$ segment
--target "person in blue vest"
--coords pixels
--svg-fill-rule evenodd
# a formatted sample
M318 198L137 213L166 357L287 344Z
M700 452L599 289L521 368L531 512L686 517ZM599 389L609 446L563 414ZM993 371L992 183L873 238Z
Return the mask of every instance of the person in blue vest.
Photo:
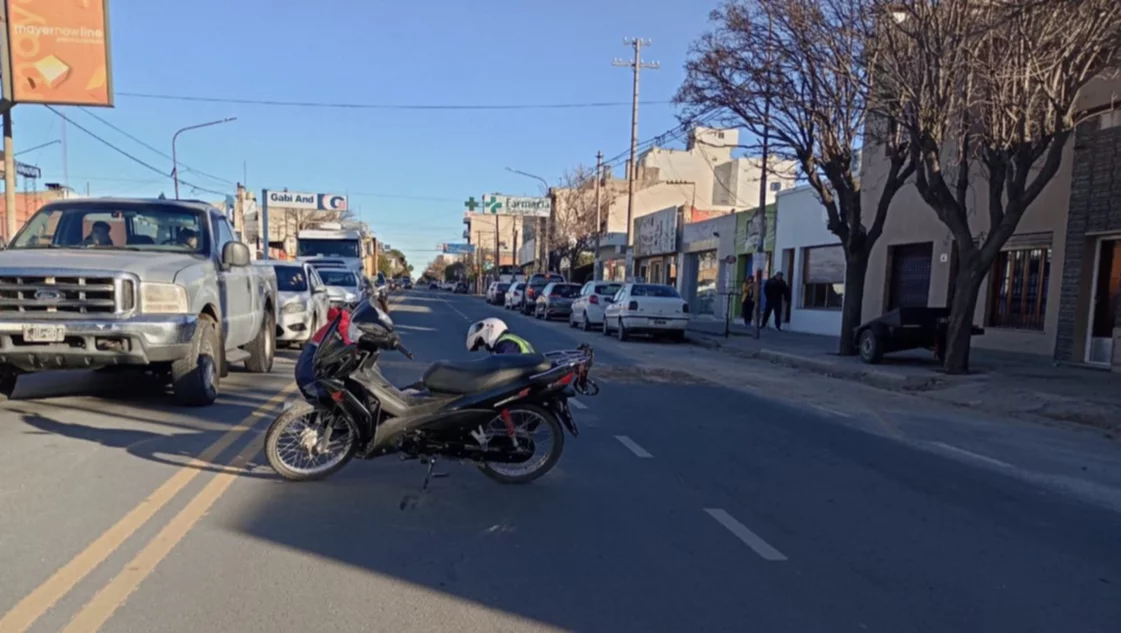
M525 339L510 332L505 322L500 319L491 317L484 319L475 323L469 327L466 342L467 349L473 352L483 348L493 354L535 354L536 352L532 345Z

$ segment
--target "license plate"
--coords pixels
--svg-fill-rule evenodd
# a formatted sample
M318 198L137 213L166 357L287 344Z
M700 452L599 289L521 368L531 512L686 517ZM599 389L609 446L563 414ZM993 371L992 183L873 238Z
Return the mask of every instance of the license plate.
M664 325L668 322L664 319L653 319L653 323L656 325Z
M67 328L63 325L33 325L33 326L23 326L23 337L25 341L33 343L47 343L62 342L65 338Z

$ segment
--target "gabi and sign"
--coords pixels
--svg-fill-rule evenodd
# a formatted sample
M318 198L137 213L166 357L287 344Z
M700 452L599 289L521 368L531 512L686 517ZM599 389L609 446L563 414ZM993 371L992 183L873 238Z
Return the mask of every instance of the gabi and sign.
M5 100L14 103L102 106L111 107L113 103L106 0L5 0L8 52L10 56L10 70L3 79Z
M551 209L551 202L549 198L511 196L500 194L485 194L483 197L482 212L486 214L540 217L549 217Z
M303 210L332 211L346 211L348 207L347 196L328 193L314 193L279 191L268 191L266 198L269 208L281 208Z

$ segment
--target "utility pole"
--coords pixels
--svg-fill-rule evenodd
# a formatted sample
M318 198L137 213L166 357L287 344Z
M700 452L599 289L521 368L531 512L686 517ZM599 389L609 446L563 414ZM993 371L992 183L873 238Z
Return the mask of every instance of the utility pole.
M12 110L10 106L3 114L3 131L4 171L6 214L5 240L11 242L18 228L16 202L16 162L14 156L12 122Z
M603 163L603 155L601 151L597 151L596 159L595 182L594 186L595 190L594 202L596 210L595 237L595 256L593 262L593 281L599 281L601 276L600 271L600 246L601 224L601 184Z
M512 264L515 268L514 279L516 282L516 277L520 268L520 264L518 250L519 216L513 214L512 219L513 247Z
M632 229L635 184L637 168L636 160L638 127L639 81L640 71L644 69L657 70L661 65L657 62L643 62L641 58L642 47L651 45L651 40L639 38L626 38L623 43L633 48L633 60L616 59L612 61L613 66L631 68L633 75L631 138L630 155L628 173L628 194L626 228L626 250L629 255L631 248L630 244ZM629 265L626 275L628 279L633 277L633 257L628 257Z
M763 279L763 270L765 263L765 240L767 233L766 208L768 184L767 180L769 141L769 125L770 99L768 95L765 102L763 122L761 171L760 183L759 204L757 212L760 216L760 232L753 259L755 296L754 310L755 332L756 339L760 338L762 326L762 311L763 297L762 293ZM773 34L773 24L768 14L768 61L772 50L770 45ZM776 325L781 326L782 315L780 311L774 316L777 320ZM766 68L770 69L769 62Z

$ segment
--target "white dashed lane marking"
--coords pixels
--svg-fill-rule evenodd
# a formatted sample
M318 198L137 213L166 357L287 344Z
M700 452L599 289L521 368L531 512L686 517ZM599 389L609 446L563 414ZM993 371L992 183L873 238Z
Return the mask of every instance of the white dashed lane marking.
M765 560L772 561L786 561L787 557L722 509L705 509L704 511L711 516Z
M943 451L952 453L965 458L1003 468L1014 468L1009 463L948 444L940 442L930 442L929 444Z
M847 413L819 405L809 405L818 410L826 413L844 418L849 418L852 416Z
M581 410L586 410L588 407L580 401L571 397L568 401L574 408Z
M616 435L615 438L622 444L639 458L651 458L654 456L647 451L630 438L623 435Z

